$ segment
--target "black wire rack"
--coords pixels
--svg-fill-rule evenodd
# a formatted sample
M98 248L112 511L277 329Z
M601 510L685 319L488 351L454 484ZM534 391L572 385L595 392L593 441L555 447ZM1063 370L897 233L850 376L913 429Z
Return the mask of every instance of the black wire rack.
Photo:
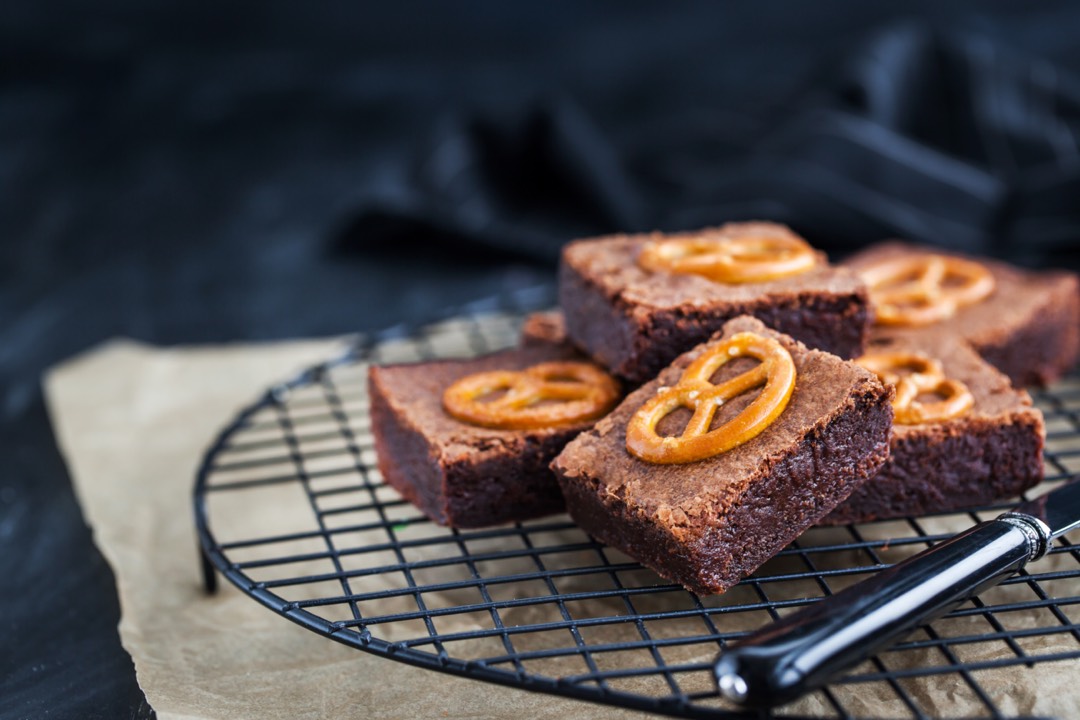
M345 356L277 386L237 415L209 449L198 473L194 500L207 591L216 589L215 569L253 598L296 623L345 644L409 664L526 689L684 717L746 717L716 695L708 668L723 645L785 614L835 592L1011 506L1011 502L966 512L808 531L747 580L721 596L699 597L667 582L614 549L593 540L564 515L479 530L452 530L435 525L382 481L376 466L366 395L367 364L469 356L515 345L524 312L552 302L548 288L469 306L459 317L419 328L399 327L362 340ZM776 716L925 718L950 715L950 707L983 717L1017 716L1009 684L1000 682L1000 669L1015 665L1022 685L1037 681L1036 664L1080 658L1080 548L1062 540L1046 559L929 625L819 692L774 712ZM1080 376L1033 395L1047 422L1046 480L1034 495L1080 472Z

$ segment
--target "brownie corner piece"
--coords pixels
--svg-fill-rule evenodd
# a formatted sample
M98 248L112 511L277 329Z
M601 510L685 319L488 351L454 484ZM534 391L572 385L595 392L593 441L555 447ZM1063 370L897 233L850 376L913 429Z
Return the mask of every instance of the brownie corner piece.
M522 324L520 346L529 347L547 345L560 345L569 343L566 333L564 315L558 310L542 311L528 314Z
M442 409L442 392L455 381L470 374L494 370L520 370L542 362L582 359L567 347L545 346L513 349L478 358L369 367L368 382L372 430L379 469L385 481L438 524L456 527L481 527L532 518L563 511L564 501L548 465L565 444L588 424L533 430L502 430L480 427L456 420Z
M726 236L761 234L798 238L789 228L769 222L735 223L688 233L623 235L579 240L569 243L562 252L559 273L559 301L565 315L567 337L616 374L638 384L650 379L677 356L706 340L728 320L741 315L750 315L810 346L850 359L861 354L872 320L865 286L854 272L827 264L822 253L817 253L818 263L806 272L773 280L734 284L714 281L697 274L646 270L637 261L647 242L696 238L705 233L720 233Z
M786 336L768 329L755 319L742 317L725 324L722 335L679 357L655 379L628 396L611 414L569 443L553 464L572 518L594 537L621 550L663 576L699 594L721 593L739 582L838 505L885 463L892 420L892 391L860 367L829 354L812 350ZM684 465L655 465L631 455L626 448L626 426L636 411L663 387L676 386L685 368L699 355L736 332L754 332L778 340L790 353L797 369L796 387L786 408L763 433L728 452ZM724 366L713 382L726 381Z

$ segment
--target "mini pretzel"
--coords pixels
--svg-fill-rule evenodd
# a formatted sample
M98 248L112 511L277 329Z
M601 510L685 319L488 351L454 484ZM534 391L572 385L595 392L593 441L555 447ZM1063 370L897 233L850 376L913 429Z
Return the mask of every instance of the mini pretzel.
M709 349L685 370L677 385L664 389L645 403L632 417L627 426L626 445L629 452L642 460L658 464L683 464L712 457L745 443L765 430L785 409L794 389L796 374L794 362L786 349L775 340L744 331ZM736 396L762 386L761 393L734 418L710 431L716 410ZM680 436L661 437L656 430L659 421L680 407L688 408L693 414ZM721 366L738 357L752 357L762 361L756 367L719 384L710 383L710 379Z
M868 285L872 302L875 307L877 323L887 325L926 325L952 317L960 307L977 303L992 293L995 287L994 277L987 268L979 263L945 255L923 254L886 260L859 272Z
M879 353L861 356L856 362L877 375L882 381L896 386L896 396L893 402L895 413L894 421L899 424L910 425L944 421L963 415L973 407L974 399L968 388L960 381L946 378L940 362L918 353ZM927 403L916 400L919 395L928 393L940 396L943 400ZM901 374L901 370L908 370L908 374Z
M450 415L465 422L485 427L509 430L530 430L567 425L594 420L606 414L619 399L619 385L613 378L589 363L565 361L541 363L521 371L495 371L478 373L461 378L444 391L443 406Z
M762 282L805 272L813 268L817 261L816 253L806 242L797 237L778 235L753 235L731 236L717 233L694 238L675 238L650 242L643 247L638 259L639 264L646 270L698 274L716 282L733 283Z

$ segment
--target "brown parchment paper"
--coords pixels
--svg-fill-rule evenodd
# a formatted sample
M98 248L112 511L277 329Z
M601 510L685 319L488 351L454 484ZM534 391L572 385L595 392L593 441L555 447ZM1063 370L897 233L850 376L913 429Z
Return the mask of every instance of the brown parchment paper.
M195 468L212 437L238 408L254 399L265 387L310 364L334 355L344 344L340 340L161 350L127 341L115 341L53 369L46 378L46 393L58 440L69 465L75 489L98 546L114 570L122 609L120 639L134 660L139 683L161 718L309 718L320 717L631 718L643 714L493 685L414 668L334 643L276 616L223 581L216 597L201 592L190 498ZM1005 715L1080 717L1080 662L1066 661L975 672L973 676ZM983 717L989 712L959 676L953 674L899 681L924 712L939 717ZM912 713L886 684L836 686L833 691L848 712L865 717L911 717ZM1024 638L1024 650L1033 654L1075 650L1077 641L1067 633ZM943 663L940 649L882 656L889 669ZM781 709L780 714L836 717L836 711L820 693ZM309 522L310 510L283 501L271 521L281 529ZM992 631L981 617L949 619L942 631L966 634ZM707 662L715 653L715 646L684 646L668 661ZM964 647L961 661L972 662L1001 656L999 643ZM1044 625L1045 619L1011 612L1009 628ZM1080 594L1080 587L1068 587L1058 594Z
M209 598L201 590L191 507L191 489L197 464L211 439L239 407L255 399L265 387L339 351L342 340L163 350L127 341L115 341L53 369L46 378L47 400L59 443L69 467L76 493L97 545L115 572L122 612L119 630L122 644L134 659L138 682L161 718L566 718L631 718L642 714L497 686L419 669L342 646L282 619L223 581L218 594Z

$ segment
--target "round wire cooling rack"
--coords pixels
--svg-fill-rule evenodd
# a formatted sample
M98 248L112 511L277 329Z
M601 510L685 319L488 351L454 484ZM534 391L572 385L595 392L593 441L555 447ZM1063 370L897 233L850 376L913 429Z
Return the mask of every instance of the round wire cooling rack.
M728 642L1011 507L1009 502L972 511L843 527L811 529L745 581L721 596L699 597L669 583L616 550L593 540L564 515L474 531L437 527L381 480L376 465L366 398L367 365L470 356L514 345L525 312L551 303L547 289L472 305L455 318L419 328L400 327L360 341L350 353L275 387L237 415L208 450L195 481L194 504L207 591L216 589L216 569L249 596L298 624L350 646L418 666L517 687L682 717L746 717L716 695L709 669L718 651ZM1011 667L1080 658L1080 547L1060 541L1050 556L936 621L807 698L774 711L777 717L1004 717L1018 711L1003 673ZM1046 489L1080 472L1080 376L1034 394L1047 422ZM1033 685L1041 673L1022 670Z

